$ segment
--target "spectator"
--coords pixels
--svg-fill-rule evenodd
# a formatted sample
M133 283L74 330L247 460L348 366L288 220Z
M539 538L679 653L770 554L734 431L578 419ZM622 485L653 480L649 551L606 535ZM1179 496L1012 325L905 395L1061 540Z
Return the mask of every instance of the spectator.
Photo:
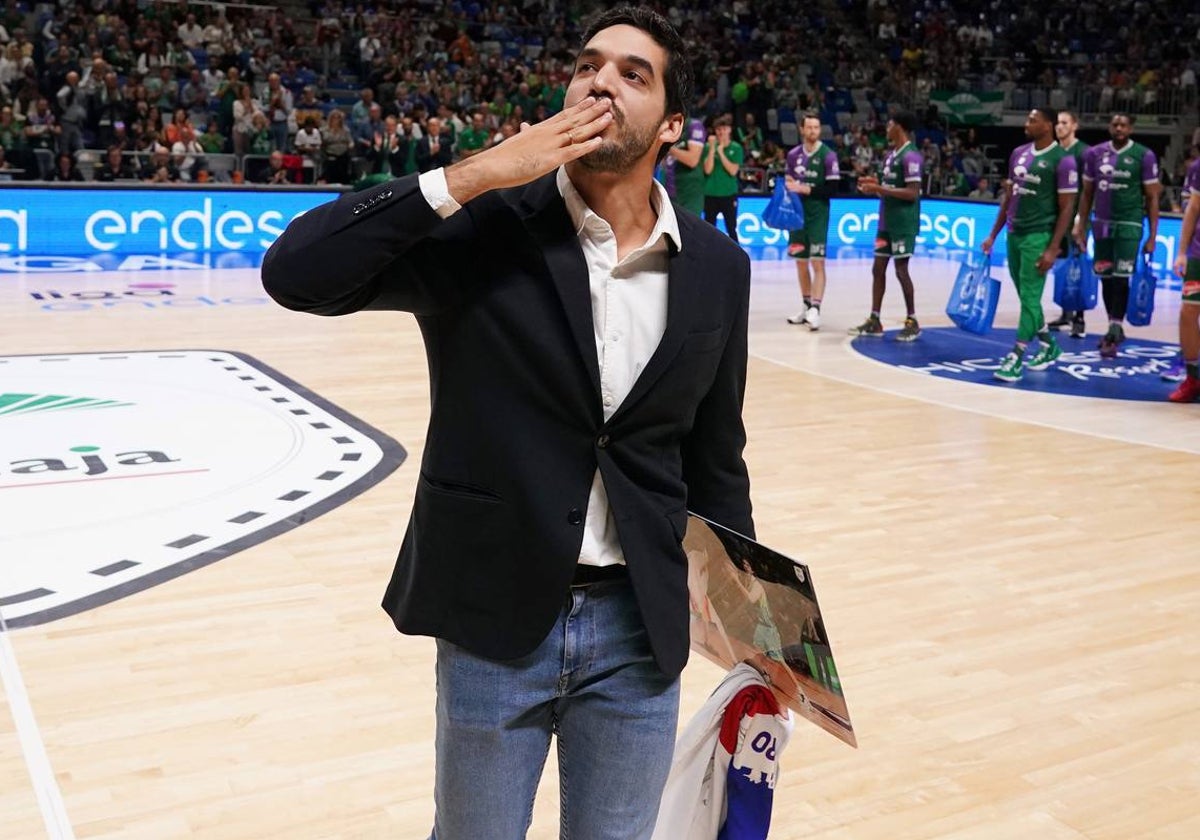
M861 131L853 150L852 163L854 173L857 178L873 174L875 159L875 150L866 131Z
M968 193L968 198L985 201L993 201L996 197L992 189L987 176L979 178L975 188Z
M4 147L0 145L0 182L9 182L13 180L16 175L24 174L22 170L9 161Z
M442 121L436 117L430 117L427 122L426 134L416 142L415 159L418 171L425 172L438 168L443 168L450 165L453 160L453 154L451 142L443 136L443 128Z
M407 163L410 153L410 148L414 141L405 136L395 116L388 116L384 121L384 130L374 134L372 141L373 172L384 173L396 177L407 174Z
M84 147L83 137L82 133L88 118L86 95L79 89L80 74L73 70L67 73L63 85L57 92L57 99L59 108L61 131L58 144L59 150L72 154Z
M98 93L94 95L92 102L98 128L99 142L106 145L111 144L114 138L114 124L123 123L127 112L128 103L121 89L116 73L110 70L104 73L102 86Z
M34 109L32 113L27 114L26 123L24 130L27 146L34 150L55 150L61 129L45 97L39 97L36 101ZM48 173L42 172L43 177Z
M121 146L115 145L107 149L105 159L96 168L94 175L95 180L101 182L112 182L122 180L129 180L137 177L132 163L123 155Z
M196 130L186 110L181 107L174 110L172 122L165 127L163 134L163 138L166 144L171 145L178 143L189 145L196 140Z
M484 114L478 110L471 114L471 125L460 133L456 146L456 150L460 158L470 157L487 148L490 144L489 132L486 128Z
M247 82L240 85L238 98L233 104L232 110L233 118L233 137L234 153L240 155L247 153L252 139L258 130L255 123L256 116L264 116L258 100L253 97L251 87Z
M323 162L321 167L322 179L330 183L345 184L350 182L350 173L351 151L353 147L353 140L345 125L345 113L339 109L330 113L328 124L321 132Z
M294 148L297 153L311 161L315 164L321 151L323 143L318 120L314 117L308 115L303 125L297 133L294 139Z
M178 183L181 178L180 172L172 162L169 149L161 144L156 144L152 149L150 157L140 174L141 179L146 182L155 183Z
M289 124L293 109L293 98L291 92L282 86L280 74L272 72L268 77L268 82L262 96L263 113L268 117L273 139L274 148L283 151L288 148Z
M358 155L368 158L373 157L375 150L374 143L375 137L383 134L385 130L385 124L382 117L382 107L377 103L371 103L368 120L357 125L353 133L355 140L355 148Z
M292 183L291 172L284 166L284 157L282 151L276 150L270 153L268 164L258 175L255 180L259 183L275 185Z
M208 168L203 149L197 140L193 139L189 141L177 140L171 145L171 155L172 163L179 172L181 181L208 181Z
M705 175L705 193L704 219L715 226L719 217L723 218L727 233L734 241L738 241L737 230L737 208L738 174L744 159L742 147L732 139L732 118L725 114L714 122L714 134L710 136L701 161Z
M176 33L179 40L188 50L194 50L201 46L204 35L204 30L197 22L195 13L188 12L184 22L178 26Z
M12 105L5 104L0 109L0 147L8 151L10 160L14 158L15 154L23 152L26 146L24 133L20 124L16 121Z
M225 152L227 147L227 139L221 132L216 117L209 119L205 132L197 138L198 143L205 154L220 154Z
M179 91L179 106L187 111L193 125L202 125L206 123L208 116L209 90L200 70L193 69L189 75L188 80Z
M255 112L252 117L252 130L249 136L248 153L254 155L268 155L273 151L282 151L275 148L275 135L265 115L261 112Z

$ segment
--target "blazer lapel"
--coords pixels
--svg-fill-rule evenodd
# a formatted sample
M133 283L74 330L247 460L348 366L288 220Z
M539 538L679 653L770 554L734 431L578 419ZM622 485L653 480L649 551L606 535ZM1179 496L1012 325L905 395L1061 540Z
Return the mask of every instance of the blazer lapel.
M537 244L564 309L571 332L596 394L600 391L599 365L596 350L588 271L582 250L556 183L556 174L552 172L534 182L525 189L518 211L528 231Z
M664 334L646 366L640 373L631 390L614 416L614 420L629 410L645 395L668 368L678 354L687 335L690 319L690 309L699 292L697 286L702 276L698 259L696 242L692 241L690 246L685 247L669 259L667 321ZM681 224L681 236L686 237L685 226Z

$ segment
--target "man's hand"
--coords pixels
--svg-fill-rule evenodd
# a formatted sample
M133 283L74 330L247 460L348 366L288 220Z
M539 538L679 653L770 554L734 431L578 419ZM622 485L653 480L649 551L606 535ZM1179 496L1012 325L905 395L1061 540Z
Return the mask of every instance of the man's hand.
M1157 246L1156 238L1156 234L1155 236L1149 236L1144 244L1142 248L1143 252L1152 256Z
M525 184L598 148L601 144L600 133L613 122L610 99L589 97L548 119L521 131L501 144L485 150L446 169L445 174L449 194L461 205L485 192Z
M785 175L785 187L788 191L802 195L806 195L810 194L812 190L811 186L789 175Z
M1173 267L1174 273L1181 277L1184 277L1187 263L1187 256L1185 251L1181 250L1177 255Z
M866 195L878 195L880 186L877 177L870 175L866 175L859 178L857 184L858 190Z
M980 248L983 254L991 256L994 245L994 237L988 236L981 244Z
M1040 255L1035 264L1036 269L1039 273L1044 274L1052 267L1058 256L1058 250L1056 245L1048 248Z
M1085 225L1081 219L1074 226L1072 232L1072 239L1082 252L1086 246L1086 236Z

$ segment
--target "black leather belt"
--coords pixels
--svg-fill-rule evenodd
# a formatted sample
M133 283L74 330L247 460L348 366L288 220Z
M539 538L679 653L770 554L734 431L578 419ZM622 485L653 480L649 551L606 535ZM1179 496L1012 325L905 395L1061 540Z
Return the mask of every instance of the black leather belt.
M628 578L627 568L625 564L617 564L605 566L598 566L582 564L577 564L574 577L571 586L583 586L610 581L624 580Z

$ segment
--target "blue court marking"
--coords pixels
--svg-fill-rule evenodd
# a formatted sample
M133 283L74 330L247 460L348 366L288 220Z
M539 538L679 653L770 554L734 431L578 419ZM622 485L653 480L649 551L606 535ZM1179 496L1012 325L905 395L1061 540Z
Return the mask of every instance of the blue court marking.
M1044 371L1027 371L1018 383L1004 383L992 375L1015 342L1015 329L995 329L982 337L952 327L924 328L917 341L907 343L895 341L896 331L890 331L882 338L855 337L850 344L855 351L873 360L905 370L972 384L1093 398L1162 402L1176 386L1161 379L1161 374L1178 361L1179 345L1131 337L1122 345L1116 359L1101 359L1098 348L1099 336L1092 334L1082 339L1072 339L1065 333L1058 333L1058 341L1064 352L1055 365ZM1035 351L1027 351L1026 359L1030 359Z

